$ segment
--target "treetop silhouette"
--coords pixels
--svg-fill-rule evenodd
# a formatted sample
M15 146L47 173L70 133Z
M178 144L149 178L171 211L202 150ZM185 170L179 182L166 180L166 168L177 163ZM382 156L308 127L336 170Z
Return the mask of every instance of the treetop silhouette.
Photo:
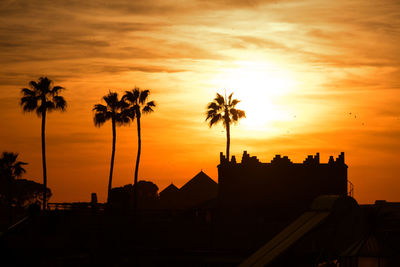
M37 115L40 116L44 113L49 112L56 110L65 111L67 104L64 98L58 94L66 88L59 86L52 86L53 82L46 77L40 77L39 82L33 81L29 82L31 89L25 88L22 89L23 96L20 103L22 107L25 112L29 112L36 111Z
M210 128L217 123L222 122L224 127L226 128L227 142L226 147L226 155L229 160L230 142L230 123L237 123L241 118L245 117L245 111L237 109L234 107L241 101L236 99L232 99L233 93L231 93L227 99L226 95L225 98L221 95L217 93L213 101L208 104L207 107L206 117L206 121L209 121L209 126Z
M114 164L115 153L116 135L116 125L121 125L129 123L129 117L125 116L124 110L128 107L126 103L118 98L118 93L109 91L109 93L105 96L103 96L103 99L106 103L106 105L100 104L95 104L93 110L95 112L94 117L94 122L95 126L99 127L103 125L106 121L111 120L112 124L112 132L113 136L112 143L112 150L110 170L108 187L107 196L107 201L109 204L112 185L112 180Z
M138 201L137 186L139 165L141 152L141 127L140 120L142 113L147 114L152 112L155 110L152 108L156 107L156 103L153 101L147 101L150 94L150 90L139 90L141 89L136 87L130 91L126 91L124 96L122 98L123 101L128 104L129 108L128 106L125 111L126 116L132 120L136 119L137 123L138 145L137 157L136 162L135 168L134 185L134 210L136 211L138 205L137 203Z
M0 159L0 174L2 179L15 179L21 177L23 173L27 172L26 171L23 167L23 165L29 164L21 161L17 161L19 154L17 153L10 152L4 151Z
M53 86L53 82L46 77L40 77L38 82L34 81L30 81L28 86L32 89L24 88L20 91L23 95L21 98L20 104L22 107L24 112L31 112L35 111L38 116L42 118L41 136L42 150L43 179L43 211L47 210L46 209L46 200L47 178L46 156L45 141L45 131L46 113L54 110L65 111L67 106L67 102L63 97L59 95L62 90L65 90L65 88L60 86Z

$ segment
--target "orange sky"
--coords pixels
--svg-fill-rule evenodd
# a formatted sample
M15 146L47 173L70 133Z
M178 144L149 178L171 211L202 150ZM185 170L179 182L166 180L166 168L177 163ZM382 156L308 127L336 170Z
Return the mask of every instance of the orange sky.
M20 160L28 162L26 178L41 181L40 119L33 114L23 114L19 105L20 89L41 76L46 76L67 89L63 94L68 102L68 112L49 114L47 124L47 156L49 185L54 195L51 201L89 201L91 192L96 192L101 200L105 199L111 151L111 126L109 122L100 128L94 127L92 108L110 89L121 93L136 86L152 90L151 98L157 102L156 112L142 119L143 149L139 179L152 180L162 189L171 182L180 186L202 169L216 180L220 151L225 151L225 134L222 126L209 129L204 121L205 106L218 92L223 93L225 88L243 101L237 106L247 111L247 118L232 128L232 151L240 160L243 149L267 162L277 153L288 155L294 162L300 162L309 154L321 152L321 162L327 162L329 156L345 151L349 177L355 186L355 197L361 203L370 203L377 199L400 201L400 47L400 5L398 0L366 1L360 0L316 1L309 0L243 1L239 0L189 1L171 1L89 0L83 1L19 0L1 0L0 8L0 149L20 153ZM117 128L117 146L113 186L120 186L132 182L137 145L136 129L132 126Z

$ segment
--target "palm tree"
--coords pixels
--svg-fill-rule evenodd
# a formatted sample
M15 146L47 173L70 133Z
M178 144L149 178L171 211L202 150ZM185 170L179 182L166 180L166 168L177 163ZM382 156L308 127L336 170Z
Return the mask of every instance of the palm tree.
M237 123L239 119L245 117L245 111L234 108L240 101L236 99L232 99L233 92L230 94L228 98L224 97L217 93L213 101L208 104L207 107L206 117L206 121L209 120L209 126L211 127L221 121L223 122L223 125L226 129L227 140L226 151L227 158L229 161L230 141L230 125L233 121L233 123Z
M141 150L141 126L140 121L142 113L146 114L150 113L154 111L153 109L156 105L154 101L148 101L148 97L151 91L147 90L140 90L138 87L130 91L126 91L122 99L129 104L129 108L127 109L127 113L130 118L133 121L135 118L137 122L138 146L138 149L135 169L134 184L134 210L138 209L137 208L137 203L138 199L137 194L137 190L138 174L140 158Z
M28 82L31 89L25 88L24 87L21 91L23 95L20 102L24 112L31 112L35 111L38 116L42 118L41 134L42 152L43 180L43 211L47 210L46 209L46 200L47 178L46 160L45 143L45 131L46 113L55 110L65 111L67 105L65 99L58 94L66 88L59 86L52 86L53 82L46 77L40 77L38 82L32 81Z
M13 183L15 179L20 177L27 171L23 167L23 165L28 165L25 162L17 161L18 155L17 153L7 152L3 152L0 161L0 172L1 184L7 188L7 192L5 193L7 200L9 212L9 224L13 223L12 222L12 206L13 194L12 189Z
M112 92L110 91L108 95L102 97L106 104L107 105L98 104L94 105L93 111L95 111L94 118L94 122L95 126L99 127L103 125L106 121L111 120L112 124L112 135L113 133L112 146L111 163L110 170L109 179L107 195L107 203L111 202L110 201L110 197L112 185L112 179L113 173L115 152L116 134L116 125L121 125L129 122L129 118L125 116L123 111L126 106L126 102L119 100L117 92Z

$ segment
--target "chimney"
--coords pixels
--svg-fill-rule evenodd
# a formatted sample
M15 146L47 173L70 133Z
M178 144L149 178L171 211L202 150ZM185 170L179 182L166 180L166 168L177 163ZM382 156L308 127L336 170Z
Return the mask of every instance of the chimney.
M320 154L321 153L317 152L315 158L317 164L320 164Z

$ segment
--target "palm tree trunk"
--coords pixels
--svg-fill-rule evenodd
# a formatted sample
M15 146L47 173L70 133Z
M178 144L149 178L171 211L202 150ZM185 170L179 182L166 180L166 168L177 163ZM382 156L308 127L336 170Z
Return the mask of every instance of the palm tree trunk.
M112 132L113 136L112 145L112 149L111 162L109 178L108 189L107 199L107 203L110 203L110 197L112 186L112 179L114 164L115 151L116 137L116 125L114 117L112 120Z
M138 194L137 189L138 175L139 165L141 150L141 131L140 120L140 116L137 116L137 123L138 141L138 149L136 163L135 169L134 186L134 208L135 214L138 207Z
M45 141L45 129L46 115L46 111L45 109L42 113L42 120L41 133L42 153L42 157L43 177L43 212L45 212L47 207L46 203L46 199L47 179L47 175L46 160Z
M226 130L227 138L226 153L228 161L230 160L230 123L228 123L230 122L226 123Z

